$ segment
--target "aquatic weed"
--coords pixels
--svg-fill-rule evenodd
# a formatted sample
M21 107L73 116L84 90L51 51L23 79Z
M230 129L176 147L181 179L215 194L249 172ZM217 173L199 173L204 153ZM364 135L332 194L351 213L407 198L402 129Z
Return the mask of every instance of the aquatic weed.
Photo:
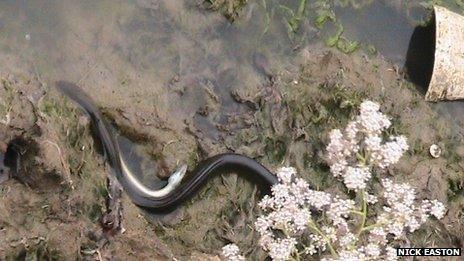
M247 4L248 0L202 0L202 6L207 9L215 11L220 11L230 22L234 22L235 20L238 16L241 9Z
M338 29L336 33L334 35L327 38L326 41L327 46L331 47L335 47L342 52L346 54L348 54L352 53L358 49L359 47L359 42L350 40L344 37L343 35L344 29L342 25L338 23Z
M293 39L298 30L299 29L301 20L304 18L304 15L306 7L306 0L299 0L299 2L298 9L295 11L287 6L280 4L278 6L280 10L284 13L284 20L288 30L288 34L291 40L292 39Z

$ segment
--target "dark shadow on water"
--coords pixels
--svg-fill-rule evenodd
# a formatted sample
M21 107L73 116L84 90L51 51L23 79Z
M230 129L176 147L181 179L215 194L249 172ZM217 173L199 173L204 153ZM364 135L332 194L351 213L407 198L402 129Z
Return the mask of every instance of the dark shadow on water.
M377 0L360 9L345 7L337 7L335 11L337 19L343 24L344 32L344 36L352 40L356 40L366 44L373 45L379 53L393 63L403 65L405 61L404 59L407 52L407 47L414 28L403 9L396 9L393 4L389 4L389 0ZM427 13L425 9L417 9L417 16L423 16Z
M412 34L408 49L405 63L405 67L409 80L414 83L424 95L426 92L432 76L434 64L435 46L435 19L434 15L426 26L417 26Z

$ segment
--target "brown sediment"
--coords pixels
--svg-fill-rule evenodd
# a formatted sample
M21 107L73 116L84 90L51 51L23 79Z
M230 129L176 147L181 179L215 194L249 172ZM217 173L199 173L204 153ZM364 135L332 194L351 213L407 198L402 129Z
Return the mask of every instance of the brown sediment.
M182 1L168 1L157 6L149 4L143 13L111 3L105 20L118 20L117 26L104 25L95 33L100 18L84 9L61 9L68 22L75 21L69 34L61 32L60 52L53 53L51 60L60 60L65 52L67 61L54 74L80 83L125 135L142 145L148 153L147 161L165 160L168 169L174 169L177 164L187 162L192 167L201 159L221 152L232 151L254 157L271 169L284 165L293 165L316 188L340 191L334 184L323 159L328 131L339 128L353 116L360 101L368 98L380 103L384 112L392 117L394 134L406 134L411 149L395 168L389 171L396 180L409 182L416 187L420 198L435 198L448 203L448 213L442 221L431 221L427 230L413 235L411 241L417 245L451 246L463 241L462 209L464 200L462 193L464 150L459 147L464 119L452 116L463 114L458 106L454 115L426 103L415 87L406 81L397 68L380 56L366 57L360 51L349 56L319 44L312 44L300 50L295 56L286 54L284 60L276 52L264 52L268 61L259 65L261 69L276 76L272 86L246 61L222 55L228 45L221 39L209 39L199 43L191 35L204 36L204 29L225 22L217 16L193 12L176 19L185 10ZM265 255L257 246L257 236L251 225L257 214L256 203L260 198L252 184L228 173L214 179L189 202L170 216L159 218L154 213L146 213L135 207L123 193L121 197L124 233L117 232L101 247L102 232L101 221L106 212L107 186L105 164L89 133L88 123L79 119L81 112L51 92L31 103L28 97L37 97L28 91L45 89L45 82L36 79L28 65L2 55L0 59L5 68L15 68L15 77L2 73L6 86L0 86L0 97L11 97L12 103L2 98L11 116L10 125L0 124L0 140L7 144L16 137L21 137L34 145L26 165L28 170L0 185L0 259L37 256L41 253L63 259L93 258L112 259L187 260L195 258L215 258L223 244L235 241L252 258L263 260ZM167 33L156 19L163 12L173 16L162 23L179 25L181 33ZM438 142L444 153L435 160L428 155L428 147ZM50 71L39 66L41 73L49 76ZM207 107L209 113L201 115L196 112ZM175 58L157 54L176 53ZM12 46L28 49L15 41ZM105 47L95 51L93 43ZM142 45L143 41L153 42L153 45ZM0 106L0 120L5 116ZM135 31L133 38L126 36Z
M397 177L402 180L408 180L417 187L421 197L431 197L447 201L447 176L450 166L456 167L458 163L446 159L453 149L443 145L444 153L442 158L430 162L427 148L438 140L446 141L452 134L445 128L449 122L440 119L431 125L430 117L437 117L435 113L407 83L403 81L392 65L379 58L370 60L354 55L349 56L314 45L300 51L300 65L276 78L273 88L283 94L280 103L266 95L267 82L258 87L263 91L253 95L241 94L239 102L253 101L259 110L252 110L250 114L231 115L225 129L218 129L222 142L218 142L195 127L195 123L187 125L185 134L199 144L191 149L200 156L194 156L193 160L227 149L257 157L266 165L275 168L283 161L295 166L316 187L332 189L323 169L323 153L325 136L330 129L338 127L352 116L357 103L366 97L380 102L385 113L393 116L399 133L408 135L411 146L417 150L399 163L396 172L405 173ZM159 257L190 257L184 254L194 250L213 253L221 247L220 240L233 240L253 250L256 238L252 230L240 230L255 214L249 195L253 193L253 187L235 176L214 179L191 203L181 209L183 213L172 222L147 223L140 210L136 208L123 196L122 220L123 234L113 233L104 247L98 247L101 239L99 223L105 212L106 186L105 180L106 172L99 155L93 151L87 127L81 128L79 146L74 149L61 140L67 132L70 122L59 120L69 117L79 123L79 111L65 109L68 105L59 101L59 97L47 94L45 98L50 115L41 116L47 119L48 125L37 124L29 138L36 141L40 153L33 154L41 159L29 164L46 163L49 156L58 159L57 163L45 168L38 168L38 175L48 175L47 168L55 169L60 178L56 188L68 187L66 171L52 147L37 141L46 139L58 144L66 157L79 159L78 164L73 163L69 167L75 190L51 190L43 178L36 180L31 189L12 180L8 181L9 192L3 196L3 204L0 208L7 233L2 240L8 245L13 236L26 236L22 223L32 227L32 234L40 236L50 230L41 228L41 223L24 220L20 223L11 223L9 212L24 213L20 211L25 202L17 193L30 194L26 199L35 198L27 209L51 227L65 227L70 237L61 238L65 244L57 244L57 239L51 236L47 239L49 246L63 255L68 247L76 250L70 256L79 255L126 256L133 251L137 251L137 255L146 256L154 249ZM142 122L134 115L135 120L130 123L131 131L146 138L144 142L150 142L150 136L144 134ZM168 143L173 137L159 137L156 141L167 144L164 153L169 150L175 158L175 148L181 148L184 144ZM59 217L58 221L42 216L40 205L46 205L49 217ZM455 224L455 217L444 218L444 226ZM239 216L232 210L236 204L246 216ZM101 194L90 193L95 187L99 183ZM17 253L17 248L9 247L5 254ZM84 215L78 213L84 209L97 210ZM252 255L262 257L262 252L255 248ZM452 203L450 215L458 215ZM122 118L115 122L122 125L128 119ZM70 223L80 222L79 227L73 228ZM28 244L35 244L34 239L25 239ZM183 132L183 128L173 130L170 126L172 132ZM366 74L366 68L372 68L371 74ZM323 69L319 66L321 61L326 65ZM423 150L415 147L423 143ZM213 241L203 240L209 235ZM109 226L107 231L118 231ZM116 215L120 210L108 212ZM228 231L236 231L231 234L222 234ZM77 243L73 238L80 234ZM87 179L100 181L88 183ZM162 239L156 239L156 234L160 235ZM81 250L75 249L78 243ZM221 112L215 111L211 116ZM86 147L82 152L81 145Z

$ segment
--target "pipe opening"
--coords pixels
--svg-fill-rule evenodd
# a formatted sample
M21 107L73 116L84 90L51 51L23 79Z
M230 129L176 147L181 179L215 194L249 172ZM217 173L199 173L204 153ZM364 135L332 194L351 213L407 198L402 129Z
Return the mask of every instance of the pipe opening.
M408 48L405 65L406 72L409 80L415 84L424 95L426 93L432 77L434 66L436 38L436 25L435 14L433 13L429 21L426 25L417 26L414 30Z

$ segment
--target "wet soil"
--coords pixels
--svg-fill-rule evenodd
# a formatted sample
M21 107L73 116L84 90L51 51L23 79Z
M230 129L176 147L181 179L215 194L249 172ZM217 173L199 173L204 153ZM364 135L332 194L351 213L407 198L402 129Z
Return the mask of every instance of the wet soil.
M92 96L123 136L120 141L132 167L145 172L140 178L147 184L155 186L168 175L162 166L173 169L179 164L188 163L190 169L200 160L221 152L237 152L253 157L272 170L284 165L293 165L314 188L338 190L323 158L329 130L343 126L356 113L357 107L364 98L381 103L383 112L393 117L392 134L406 134L411 149L396 167L388 172L394 180L409 182L417 187L419 198L434 198L447 203L449 209L443 221L432 220L410 238L414 246L464 246L464 165L463 124L461 103L434 104L425 102L422 92L408 81L398 62L381 49L374 53L362 49L348 55L317 40L302 42L284 40L279 21L263 40L271 41L276 34L279 39L257 50L252 37L245 37L237 44L234 37L260 32L263 27L239 25L264 16L255 2L225 8L226 1L206 7L178 1L138 1L136 6L120 1L110 4L103 1L98 4L81 6L72 10L60 4L50 10L45 2L34 7L51 16L49 24L37 24L29 34L30 40L19 36L24 28L10 28L6 31L15 36L16 46L9 37L1 41L0 62L5 65L0 72L0 155L5 159L0 166L8 175L0 175L0 259L34 258L43 259L105 259L128 260L134 259L167 260L216 260L222 246L230 242L236 242L248 257L258 260L264 259L264 253L256 247L257 237L251 226L258 213L256 207L260 195L254 185L232 173L224 173L213 179L189 202L170 214L150 213L136 207L123 195L123 233L115 235L103 244L101 222L107 196L106 177L108 170L97 143L92 138L88 119L72 104L52 90L54 79L73 80ZM18 12L18 18L30 25L31 9L10 7L12 13ZM443 150L442 157L435 159L427 153L431 144L438 144ZM315 27L303 23L303 34L312 40L318 38ZM91 12L100 8L109 8L106 13ZM59 35L60 42L47 41L47 36L55 39ZM0 21L7 21L3 12ZM101 24L100 19L112 22Z

